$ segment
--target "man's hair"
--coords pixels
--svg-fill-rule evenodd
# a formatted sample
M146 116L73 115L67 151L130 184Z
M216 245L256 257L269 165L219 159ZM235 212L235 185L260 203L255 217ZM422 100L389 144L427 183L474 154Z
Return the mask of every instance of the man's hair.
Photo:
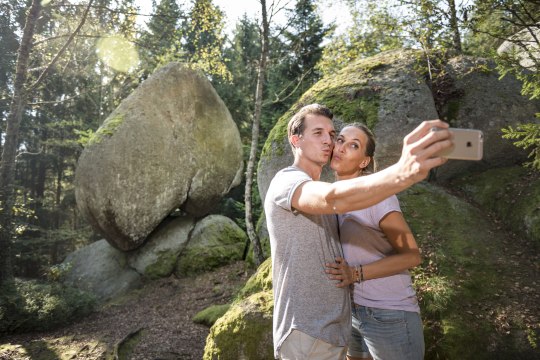
M319 104L310 104L301 108L290 120L287 127L289 142L292 135L302 135L304 131L305 127L305 119L308 114L311 114L324 116L332 120L333 118L333 114L330 109L323 105ZM291 146L295 149L291 142Z

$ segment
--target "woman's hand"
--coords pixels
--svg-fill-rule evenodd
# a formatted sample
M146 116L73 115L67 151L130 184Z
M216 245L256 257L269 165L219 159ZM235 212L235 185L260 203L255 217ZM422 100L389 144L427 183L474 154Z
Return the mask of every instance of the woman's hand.
M337 257L335 263L326 263L326 268L325 272L330 275L330 279L337 280L336 287L346 287L355 282L355 268L348 265L344 258Z

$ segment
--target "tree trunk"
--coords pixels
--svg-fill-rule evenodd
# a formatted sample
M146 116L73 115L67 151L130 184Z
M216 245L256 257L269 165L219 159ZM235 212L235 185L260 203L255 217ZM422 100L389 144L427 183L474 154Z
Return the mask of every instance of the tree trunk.
M0 205L2 209L0 216L0 248L3 254L0 257L0 286L12 280L13 276L13 272L11 260L11 246L13 207L14 203L13 186L14 171L15 159L18 146L18 137L20 125L26 102L27 94L25 90L25 84L27 76L27 71L29 59L35 27L37 21L41 10L41 0L33 0L27 15L21 43L19 47L16 68L15 80L13 87L13 96L11 101L10 108L7 118L5 139L0 166Z
M255 98L255 105L252 130L252 135L249 160L247 164L246 175L245 200L245 217L247 233L253 246L254 260L258 267L265 259L261 245L253 223L252 192L255 165L257 157L257 153L261 114L262 110L264 83L266 74L268 51L268 36L269 28L266 9L266 0L260 0L262 9L262 40L261 38L262 47L260 60L258 68L257 83Z
M450 12L450 20L449 22L452 34L453 34L453 48L458 54L462 54L461 36L459 30L459 25L457 16L457 12L455 2L455 0L448 0L448 4Z

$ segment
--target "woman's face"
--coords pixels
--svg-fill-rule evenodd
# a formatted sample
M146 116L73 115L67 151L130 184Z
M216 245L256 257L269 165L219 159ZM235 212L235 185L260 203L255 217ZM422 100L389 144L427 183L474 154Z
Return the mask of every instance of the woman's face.
M368 139L367 135L361 130L353 126L349 126L342 129L336 139L331 162L330 167L335 171L338 178L343 179L351 178L359 176L363 168L367 167L371 159L371 157L365 155L366 151L366 146Z

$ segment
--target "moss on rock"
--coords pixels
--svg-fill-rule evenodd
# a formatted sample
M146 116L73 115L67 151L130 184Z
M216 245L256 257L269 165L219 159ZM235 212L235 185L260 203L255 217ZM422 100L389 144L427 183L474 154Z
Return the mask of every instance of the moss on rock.
M422 182L399 195L403 212L422 251L423 265L413 271L415 287L418 291L424 321L427 350L426 358L463 358L463 348L467 349L468 359L492 359L495 353L526 353L531 350L527 345L515 346L518 342L525 343L525 335L519 335L527 329L516 314L509 315L501 298L503 289L509 289L514 285L515 279L512 275L500 270L506 266L499 254L507 237L494 229L493 224L483 211L461 199L448 194L444 189ZM504 317L514 330L511 336L501 331L497 319Z
M88 141L88 146L100 143L106 136L109 137L113 135L116 130L123 122L125 118L122 113L115 112L109 116Z
M233 305L226 314L217 321L211 329L207 339L203 359L207 360L228 359L248 359L253 360L262 359L273 359L272 326L272 322L273 300L272 291L269 290L256 293Z
M221 305L213 305L201 311L194 316L193 322L205 325L210 327L221 317L228 311L231 305L229 304L223 304Z
M190 241L188 245L181 254L176 265L175 274L181 276L192 275L231 263L242 258L243 249L247 240L247 234L231 220L222 216L213 216L213 219L203 220L204 224L195 229Z
M148 265L145 269L145 277L152 279L156 279L168 276L173 272L178 256L175 251L170 250L168 251L164 251L158 254L158 259L154 262Z

